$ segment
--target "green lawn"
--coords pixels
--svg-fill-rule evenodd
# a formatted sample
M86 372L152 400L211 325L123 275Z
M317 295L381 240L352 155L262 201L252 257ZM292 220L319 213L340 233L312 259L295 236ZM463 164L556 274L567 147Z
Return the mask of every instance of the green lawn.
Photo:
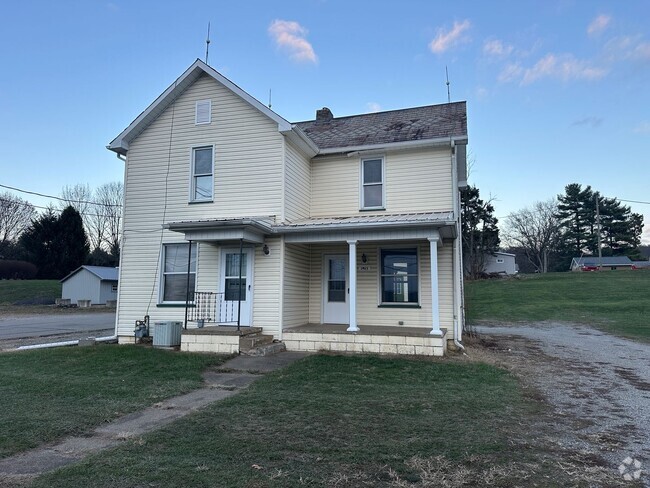
M57 280L0 280L0 305L11 305L21 301L45 299L54 303L54 298L61 298L61 283Z
M465 289L467 320L470 324L480 320L513 322L554 320L583 323L593 325L618 335L650 341L650 271L633 271L548 273L544 275L522 275L518 278L466 282Z
M71 434L81 434L92 427L153 404L165 398L190 391L202 386L201 371L208 366L223 362L224 356L183 354L140 347L104 345L90 348L62 348L4 353L0 354L0 451L1 458Z
M214 404L201 411L121 447L88 458L81 463L38 478L33 486L51 488L77 486L110 487L271 487L443 486L436 481L445 480L444 486L481 486L489 478L491 486L529 485L531 479L541 481L541 485L566 482L568 475L553 462L542 461L529 443L522 450L516 447L518 437L527 433L524 419L535 417L539 410L523 397L516 380L505 371L485 364L362 356L338 356L321 355L309 357L278 372L263 377L243 393Z

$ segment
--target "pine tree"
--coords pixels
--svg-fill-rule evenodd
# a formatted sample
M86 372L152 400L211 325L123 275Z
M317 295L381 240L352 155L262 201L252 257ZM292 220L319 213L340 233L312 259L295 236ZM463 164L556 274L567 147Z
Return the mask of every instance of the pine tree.
M57 244L59 252L58 259L58 274L62 277L84 264L89 252L89 245L87 236L85 232L81 215L72 206L68 206L62 212L57 221Z
M66 207L58 218L51 208L37 219L33 221L31 226L21 235L20 244L25 258L38 267L37 277L43 279L60 279L84 263L87 257L89 250L88 240L86 236L80 214L72 207Z
M566 186L564 195L558 195L558 217L562 231L563 248L568 255L579 256L585 252L598 246L593 241L595 226L595 210L594 193L589 185L583 190L581 184L573 183Z
M473 186L469 186L461 194L461 205L462 239L466 273L475 278L484 272L487 256L499 250L499 230L497 226L498 221L494 214L494 207L489 201L485 202L480 198L479 189Z

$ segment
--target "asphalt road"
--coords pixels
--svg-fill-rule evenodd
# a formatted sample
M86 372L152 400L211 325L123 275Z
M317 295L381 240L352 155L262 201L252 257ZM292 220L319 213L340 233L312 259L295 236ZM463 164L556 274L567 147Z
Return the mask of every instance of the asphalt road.
M15 339L34 337L76 333L83 333L108 329L114 329L115 321L115 312L108 313L72 314L50 315L38 315L14 317L0 317L0 340Z

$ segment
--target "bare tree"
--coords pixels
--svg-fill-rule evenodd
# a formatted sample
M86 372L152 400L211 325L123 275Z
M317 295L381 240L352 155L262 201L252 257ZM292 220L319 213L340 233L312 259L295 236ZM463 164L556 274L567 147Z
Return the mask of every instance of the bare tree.
M24 231L31 223L36 214L36 210L32 204L8 192L0 194L0 243L14 242Z
M122 208L124 195L124 191L122 182L117 181L115 182L105 183L96 189L94 198L95 204L94 216L92 218L95 222L94 226L97 230L98 236L101 229L102 241L100 244L105 244L106 250L116 257L119 253L121 238L121 228Z
M539 272L544 273L548 272L548 261L550 253L556 249L560 235L560 223L557 217L557 202L553 199L546 201L534 203L532 207L525 208L511 214L506 218L503 235L508 243L513 246L520 247L525 253L527 258Z

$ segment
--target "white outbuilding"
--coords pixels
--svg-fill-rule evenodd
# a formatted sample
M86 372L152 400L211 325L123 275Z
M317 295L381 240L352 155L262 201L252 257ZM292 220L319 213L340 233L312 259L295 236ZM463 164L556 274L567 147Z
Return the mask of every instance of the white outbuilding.
M70 303L74 304L84 300L89 300L92 305L106 304L108 301L117 300L118 282L118 268L112 267L91 266L83 265L72 272L61 280L62 286L62 299L70 299Z

